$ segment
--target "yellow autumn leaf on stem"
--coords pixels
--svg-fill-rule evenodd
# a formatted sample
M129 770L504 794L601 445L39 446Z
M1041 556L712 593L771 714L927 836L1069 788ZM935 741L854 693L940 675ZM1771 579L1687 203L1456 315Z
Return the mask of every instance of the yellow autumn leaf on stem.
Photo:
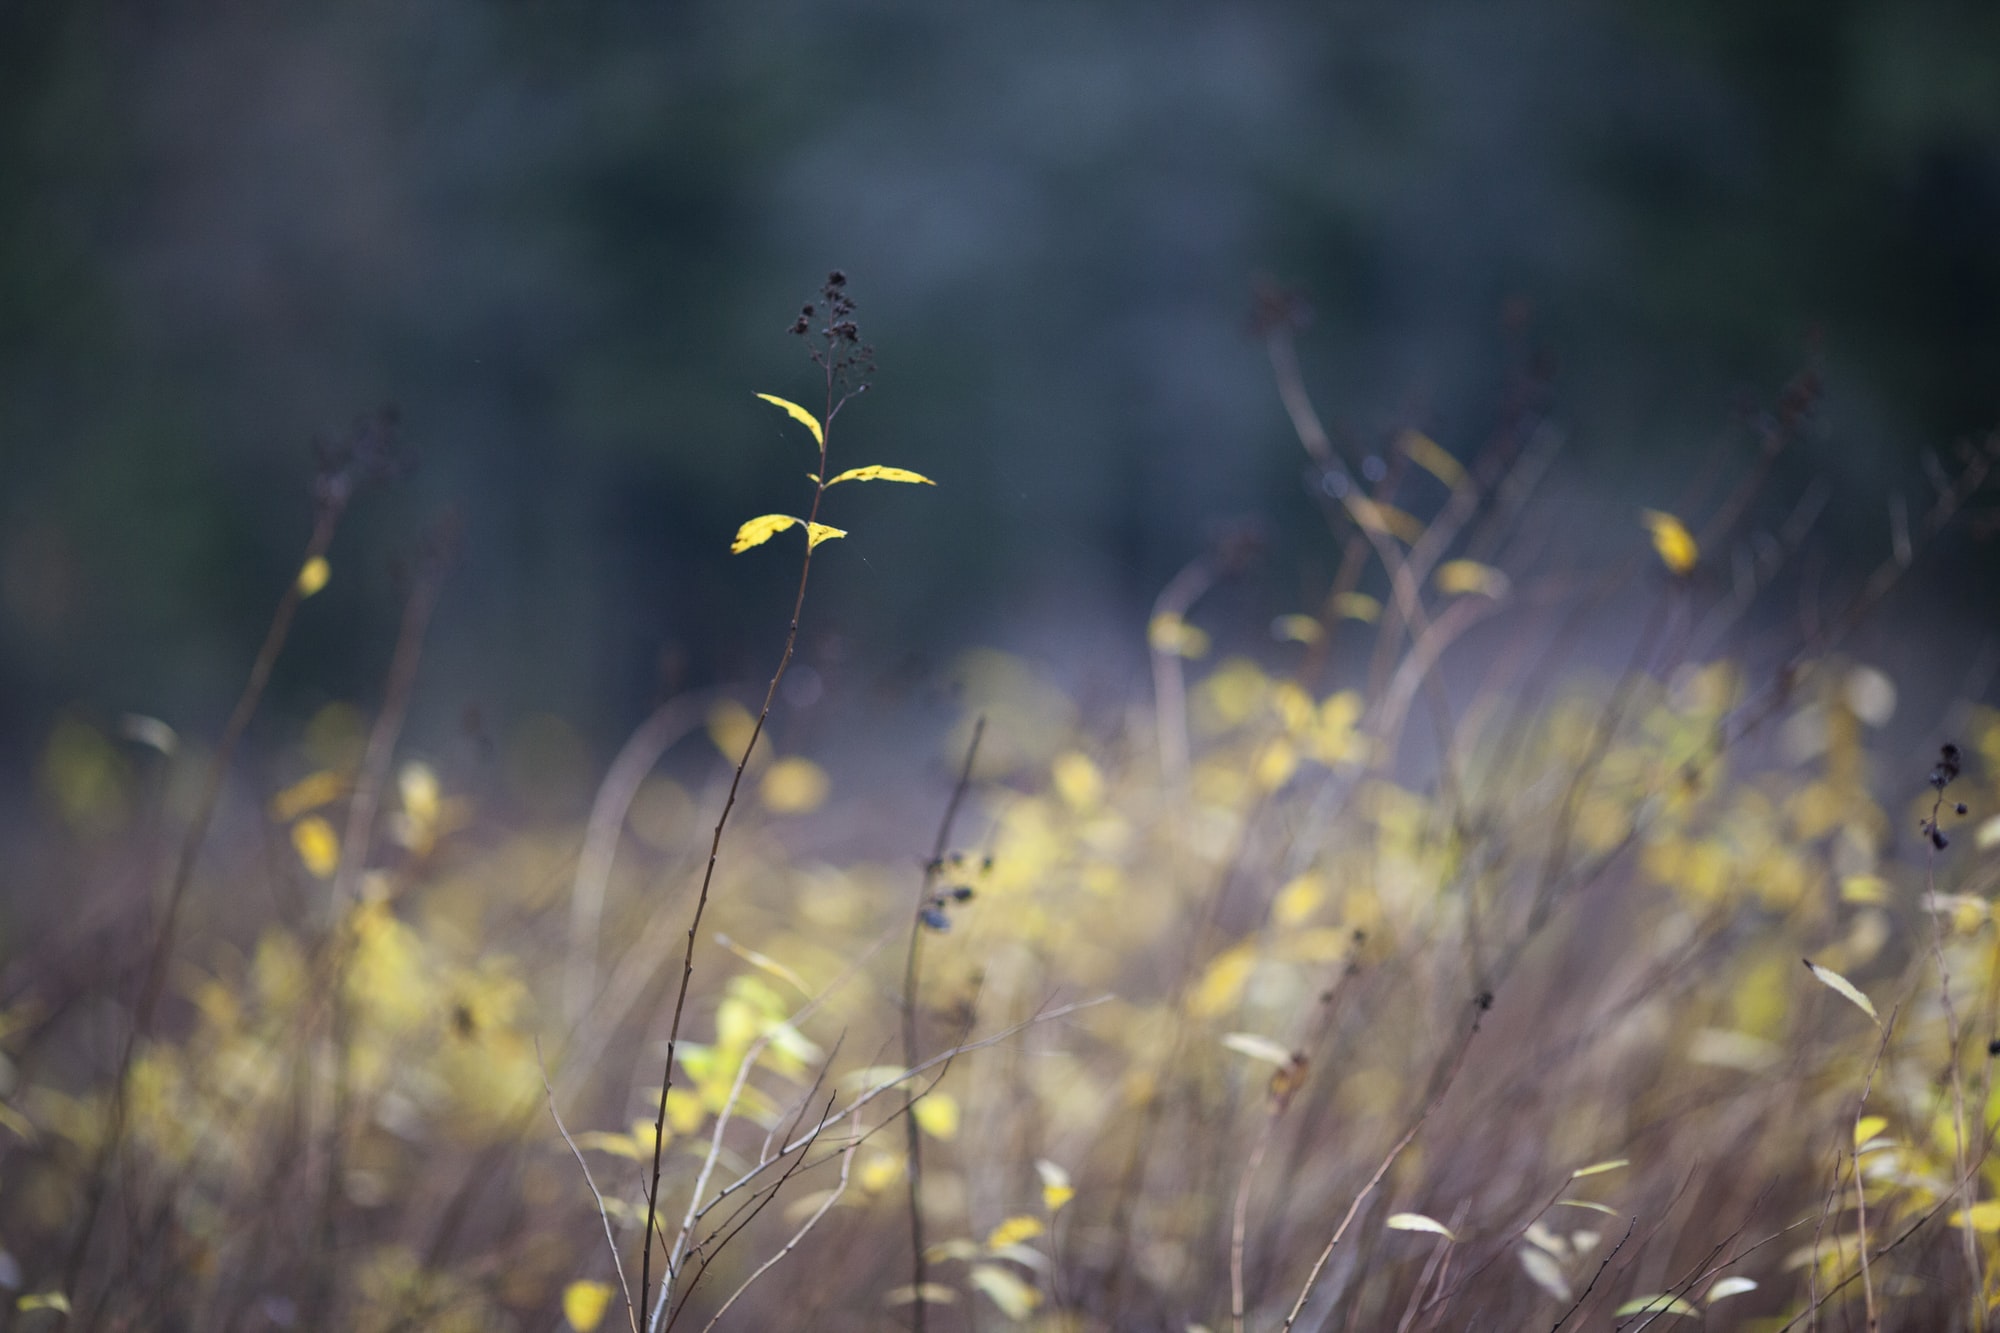
M1974 1204L1970 1209L1954 1211L1947 1220L1952 1227L1964 1227L1969 1225L1974 1231L1989 1234L2000 1232L2000 1201L1989 1200Z
M1066 1169L1048 1159L1038 1159L1035 1165L1042 1182L1042 1195L1045 1208L1052 1214L1058 1211L1075 1196L1075 1189L1070 1176Z
M819 523L808 523L808 551L814 549L821 543L848 535L846 530Z
M1453 1241L1457 1238L1448 1227L1427 1215L1411 1212L1391 1214L1384 1224L1391 1229L1407 1231L1432 1233Z
M282 790L270 800L272 818L282 821L289 821L336 800L346 793L349 783L345 775L329 770L320 770Z
M1311 616L1300 614L1289 614L1273 619L1270 629L1273 639L1309 644L1317 642L1323 635L1323 630L1319 622Z
M824 434L819 421L807 410L793 402L771 394L757 393L757 397L779 408L809 429L816 443L824 447Z
M1680 520L1672 514L1650 509L1641 510L1642 521L1649 531L1655 551L1671 573L1685 576L1699 560L1699 548L1694 538Z
M921 1129L936 1139L949 1140L956 1136L960 1123L960 1112L956 1100L947 1093L932 1092L916 1102L911 1111Z
M1356 523L1370 531L1395 537L1408 545L1413 545L1421 539L1425 529L1422 522L1406 511L1359 496L1349 496L1345 502Z
M1206 632L1187 623L1179 613L1168 611L1156 615L1148 625L1148 642L1153 651L1164 655L1198 659L1209 651L1210 639Z
M331 878L339 864L339 840L330 823L320 816L314 815L302 819L292 827L291 836L294 847L302 862L310 873L321 879Z
M1843 976L1834 970L1815 964L1809 959L1804 959L1804 964L1818 980L1860 1008L1879 1026L1880 1018L1874 1005L1868 997Z
M330 565L325 557L316 555L306 561L297 575L297 587L301 597L311 597L326 586L330 578Z
M829 487L848 481L867 481L878 480L912 484L935 485L936 483L927 477L910 470L882 465L870 465L846 470L829 479L825 484Z
M767 514L747 521L740 526L731 547L731 553L740 553L766 542L774 535L800 523L800 519L784 514Z
M1489 565L1467 559L1447 561L1439 566L1434 576L1434 583L1441 592L1453 595L1480 595L1495 599L1505 596L1510 584L1505 574Z
M1381 607L1379 600L1367 594L1358 592L1345 592L1335 598L1331 605L1335 614L1366 623L1372 623L1379 619Z
M1041 1294L1012 1272L993 1264L977 1264L968 1273L970 1283L988 1296L1007 1318L1016 1322L1025 1321L1041 1303Z
M612 1288L606 1283L594 1281L574 1281L564 1289L562 1300L564 1316L570 1327L580 1333L591 1333L601 1323L612 1296Z
M1465 479L1465 470L1453 456L1425 434L1417 431L1405 431L1399 439L1399 445L1404 455L1433 475L1447 486L1456 489Z
M1040 1220L1030 1216L1018 1215L1007 1219L993 1229L986 1240L988 1250L998 1251L1042 1235L1046 1229Z

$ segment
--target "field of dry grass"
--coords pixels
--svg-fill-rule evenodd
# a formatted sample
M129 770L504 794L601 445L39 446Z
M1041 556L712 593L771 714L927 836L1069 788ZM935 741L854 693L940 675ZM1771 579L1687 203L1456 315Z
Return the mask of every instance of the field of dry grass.
M853 789L844 755L797 750L770 686L669 699L586 784L588 813L533 800L571 744L552 720L511 743L511 798L400 744L431 606L450 593L448 533L419 570L381 697L266 730L284 741L256 766L239 745L290 623L339 559L337 521L385 447L379 428L322 473L318 522L227 732L179 738L159 723L57 722L41 755L35 873L62 891L6 942L0 1032L0 1276L18 1297L0 1327L415 1330L797 1328L1283 1330L1984 1328L2000 1287L2000 1160L1992 1152L2000 1035L2000 715L1970 699L1900 700L1934 734L1921 765L1876 753L1899 689L1845 645L1985 483L1996 449L1968 450L1927 507L1809 621L1757 609L1793 597L1810 516L1770 488L1769 460L1812 406L1809 383L1786 390L1762 452L1632 520L1628 543L1580 566L1542 559L1548 517L1532 498L1550 432L1524 407L1477 448L1405 433L1367 464L1344 458L1311 413L1281 321L1269 325L1274 364L1325 508L1337 577L1252 652L1200 628L1241 552L1213 550L1162 591L1146 633L1153 674L1114 709L1090 712L1022 659L975 651L952 667L957 716L893 794ZM863 363L834 282L811 343L826 403L776 401L821 450L807 511L744 525L741 558L771 562L774 623L811 617L809 575L839 579L839 484ZM1620 665L1571 670L1585 638Z

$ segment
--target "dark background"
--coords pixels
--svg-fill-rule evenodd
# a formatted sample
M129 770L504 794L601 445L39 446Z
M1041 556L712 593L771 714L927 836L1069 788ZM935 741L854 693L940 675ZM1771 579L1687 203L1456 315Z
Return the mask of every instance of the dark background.
M665 687L767 673L792 589L792 544L731 558L726 543L742 517L802 504L807 444L755 391L816 401L812 369L785 327L831 266L845 269L882 367L875 391L843 416L835 465L893 462L937 477L936 492L881 486L837 491L828 517L854 534L827 553L809 619L807 659L897 687L971 642L1142 653L1145 607L1221 523L1256 516L1272 539L1257 611L1302 609L1325 587L1328 545L1249 317L1259 279L1300 291L1317 313L1300 353L1323 414L1362 452L1415 424L1464 457L1489 432L1523 338L1550 364L1577 524L1638 541L1632 505L1662 503L1712 448L1755 453L1749 420L1815 352L1829 386L1806 450L1780 470L1775 491L1832 482L1827 540L1870 561L1886 542L1885 493L1924 500L1921 455L2000 424L2000 9L1943 3L1149 3L409 3L146 5L0 0L0 737L17 781L57 709L146 712L211 736L233 697L309 526L310 441L393 401L419 469L356 507L278 681L277 712L377 695L399 612L398 570L448 505L465 527L423 677L430 715L562 713L594 738L615 739ZM1989 629L1991 556L1969 547L1952 597Z

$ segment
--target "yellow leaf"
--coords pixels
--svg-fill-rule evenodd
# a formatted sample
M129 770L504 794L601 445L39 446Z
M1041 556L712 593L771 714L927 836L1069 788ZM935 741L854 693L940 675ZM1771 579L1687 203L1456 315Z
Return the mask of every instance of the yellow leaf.
M2000 1201L1989 1200L1974 1204L1969 1210L1954 1211L1948 1222L1953 1227L1963 1227L1969 1223L1974 1231L1991 1234L2000 1231Z
M1017 1322L1026 1320L1041 1303L1041 1294L1012 1272L993 1264L979 1264L972 1267L968 1276L970 1283L988 1296L1008 1318Z
M608 1283L580 1280L571 1282L565 1287L562 1298L564 1316L569 1325L579 1333L591 1333L602 1321L614 1291Z
M1755 1280L1743 1277L1725 1277L1713 1284L1704 1297L1705 1303L1712 1304L1720 1300L1757 1289L1758 1284Z
M903 1162L901 1157L887 1153L875 1153L866 1158L856 1173L856 1177L864 1192L872 1196L881 1193L902 1176Z
M1510 585L1506 575L1497 569L1473 560L1461 559L1446 562L1439 567L1434 576L1434 583L1441 592L1452 595L1475 594L1497 599L1506 595Z
M1056 758L1051 765L1052 780L1058 793L1069 808L1077 813L1086 814L1096 809L1103 800L1106 785L1102 773L1088 756L1078 751L1068 751Z
M1867 1143L1887 1127L1887 1118L1880 1116L1866 1116L1857 1120L1854 1131L1854 1141L1857 1148Z
M0 1101L0 1128L5 1128L26 1142L35 1143L38 1137L32 1122L12 1107Z
M951 1305L957 1301L957 1293L950 1288L938 1283L925 1283L921 1288L907 1285L893 1289L884 1296L884 1303L892 1306L908 1304L921 1300L927 1304Z
M771 394L757 393L758 398L780 408L793 418L808 428L816 442L824 448L824 435L819 421L809 412L795 403Z
M1235 1006L1256 966L1256 953L1246 946L1237 946L1217 956L1209 965L1187 1001L1188 1010L1196 1017L1215 1017Z
M1367 530L1392 536L1408 545L1414 545L1422 536L1425 524L1405 511L1358 496L1349 496L1345 502L1358 524Z
M314 556L305 562L297 576L297 588L302 597L311 597L326 586L330 577L330 564L324 556Z
M1431 473L1447 486L1456 489L1465 479L1464 469L1454 457L1425 434L1412 430L1403 432L1399 439L1399 445L1404 455Z
M286 822L337 799L347 791L347 779L341 774L328 770L320 770L282 790L271 799L270 808L273 819Z
M1544 1251L1534 1247L1524 1247L1516 1253L1520 1263L1531 1280L1557 1300L1567 1302L1572 1298L1572 1290L1560 1265Z
M1686 575L1699 560L1699 549L1693 537L1676 516L1660 511L1647 509L1641 511L1642 521L1649 531L1656 552L1669 571L1676 575Z
M1843 901L1864 904L1882 904L1889 900L1888 884L1878 876L1862 874L1843 877L1840 893Z
M1611 1159L1582 1167L1572 1172L1571 1179L1580 1179L1624 1168L1630 1164L1630 1159Z
M1880 1021L1875 1007L1869 998L1844 977L1831 969L1819 966L1806 959L1804 963L1817 979L1858 1006L1880 1026Z
M1007 1219L991 1231L985 1243L989 1250L999 1250L1042 1235L1045 1229L1041 1221L1031 1216L1019 1215Z
M1227 1048L1238 1053L1282 1067L1290 1065L1293 1060L1293 1053L1285 1046L1269 1038L1257 1034L1240 1032L1224 1035L1221 1043Z
M1579 1208L1598 1212L1608 1216L1622 1216L1616 1210L1604 1204L1592 1201L1563 1199L1556 1202L1556 1206Z
M1392 1214L1384 1224L1390 1229L1437 1234L1449 1240L1455 1241L1455 1234L1442 1223L1426 1215L1410 1212Z
M1325 883L1321 877L1309 872L1293 879L1280 890L1272 905L1272 917L1275 924L1284 927L1299 926L1312 917L1325 899Z
M717 702L706 717L706 728L711 741L722 755L733 762L742 756L757 728L757 717L741 704L731 700Z
M631 1135L601 1131L588 1131L574 1135L577 1148L602 1152L636 1161L650 1160L650 1153L644 1150L638 1140ZM649 1139L651 1126L646 1125Z
M932 1092L917 1102L912 1109L912 1114L923 1131L940 1140L951 1140L957 1135L960 1125L960 1113L957 1101L948 1093Z
M1163 612L1154 617L1148 627L1149 645L1155 652L1187 658L1199 658L1209 651L1209 636L1203 631L1187 623L1177 612Z
M823 804L830 790L830 780L825 770L811 760L800 757L789 757L774 762L764 775L760 790L761 801L771 811L781 814L808 814Z
M314 815L299 820L291 829L291 838L295 849L306 869L317 878L330 879L339 865L339 841L331 825L322 817Z
M58 1291L22 1295L16 1302L16 1309L23 1312L47 1309L67 1315L71 1312L71 1305L67 1295Z
M800 520L788 515L778 514L767 514L745 522L739 528L731 547L731 553L739 553L764 543L776 534L798 524Z
M814 549L823 542L844 537L848 534L846 530L815 522L807 524L808 532L808 551Z
M706 1119L706 1111L699 1096L691 1091L677 1088L669 1091L667 1098L667 1118L669 1127L676 1133L691 1134L700 1128ZM637 1124L644 1127L644 1140L650 1148L652 1129L651 1123L642 1121ZM635 1125L635 1134L639 1131Z
M871 465L843 471L825 482L828 487L848 481L866 481L879 480L912 484L935 485L934 481L913 471L889 466Z
M405 815L416 824L426 827L436 824L443 810L441 785L434 769L422 762L409 762L398 773L397 784Z
M1381 604L1379 600L1367 594L1355 592L1346 592L1334 599L1331 606L1334 613L1343 617L1369 623L1378 621L1381 611Z
M1309 644L1317 642L1324 632L1318 621L1309 615L1299 614L1290 614L1274 618L1270 628L1273 639Z
M1035 1164L1042 1183L1042 1195L1045 1208L1052 1214L1058 1211L1076 1195L1068 1172L1058 1164L1045 1159L1038 1159Z
M1253 766L1253 776L1259 788L1267 792L1273 792L1283 787L1298 769L1299 757L1296 749L1288 740L1277 738L1267 743L1259 752Z

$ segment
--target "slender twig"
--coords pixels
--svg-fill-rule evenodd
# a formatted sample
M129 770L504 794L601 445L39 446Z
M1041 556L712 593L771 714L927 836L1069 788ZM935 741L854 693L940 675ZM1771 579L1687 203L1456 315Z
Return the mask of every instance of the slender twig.
M1857 1238L1869 1333L1879 1328L1879 1319L1868 1255L1867 1204L1860 1158L1860 1123L1874 1079L1891 1039L1897 1013L1894 1009L1884 1023L1882 1035L1864 1080L1851 1123L1852 1172L1857 1215Z
M1185 613L1216 582L1213 562L1205 555L1189 563L1170 580L1156 598L1147 627L1154 684L1156 741L1163 777L1170 788L1179 789L1188 778L1190 756L1182 637L1186 634Z
M768 719L780 685L795 653L814 549L811 537L828 483L828 448L835 416L849 395L839 395L834 359L824 361L826 409L819 433L819 467L814 474L814 489L806 520L807 542L781 656L769 682L760 711L733 772L722 809L713 830L709 852L689 924L656 1108L654 1151L647 1196L640 1292L641 1301L651 1301L652 1238L657 1225L668 1096L672 1088L675 1058L693 975L693 958L701 921L707 908L722 841L745 774ZM648 1330L657 1328L665 1302L654 1307Z
M1450 1064L1443 1073L1434 1092L1402 1135L1383 1158L1355 1198L1312 1267L1302 1288L1281 1328L1287 1333L1295 1325L1333 1253L1364 1204L1450 1092L1471 1048L1493 997L1482 993L1475 1001L1473 1019Z
M699 725L708 695L681 695L660 705L634 731L612 763L595 796L587 824L585 839L572 884L569 946L564 975L564 1017L574 1027L583 1017L595 990L597 949L607 888L622 829L637 792L667 749Z
M1246 1246L1248 1207L1252 1186L1273 1137L1281 1109L1275 1104L1267 1110L1243 1169L1233 1206L1230 1251L1231 1315L1233 1333L1243 1333L1246 1303L1244 1265Z
M1932 925L1931 946L1938 972L1940 996L1947 1029L1948 1063L1953 1110L1953 1139L1954 1169L1961 1183L1960 1238L1971 1282L1972 1328L1985 1333L1987 1306L1979 1247L1972 1215L1972 1194L1966 1149L1966 1110L1960 1054L1962 1030L1952 992L1951 975L1944 948L1944 915L1937 902L1936 869L1938 854L1946 844L1939 826L1945 788L1957 775L1956 749L1947 745L1945 762L1933 771L1934 803L1924 829L1927 844L1926 867L1926 898ZM1863 1275L1865 1292L1869 1295L1870 1329L1875 1327L1871 1287L1868 1283L1864 1249Z
M141 989L119 1055L113 1082L107 1127L90 1172L83 1206L63 1269L62 1290L73 1293L85 1261L108 1188L112 1162L122 1145L129 1110L130 1076L139 1043L149 1034L163 991L187 891L236 750L255 715L306 592L295 571L280 598L245 685L223 729L168 880ZM354 491L355 476L345 468L321 477L316 516L299 568L325 556Z
M837 1098L837 1094L829 1097L814 1132L809 1136L806 1144L776 1182L745 1208L702 1254L700 1263L693 1276L682 1290L680 1297L666 1321L665 1330L671 1330L685 1310L706 1271L731 1241L755 1220L806 1162L806 1158L821 1129L828 1123L828 1114ZM666 1306L672 1289L670 1272L664 1276L659 1305ZM803 1100L792 1129L804 1120L811 1103ZM820 1086L816 1081L813 1093Z
M709 1333L746 1290L778 1263L798 1248L805 1238L842 1197L849 1181L852 1159L860 1141L857 1136L842 1151L840 1158L841 1166L838 1182L790 1240L755 1269L718 1309L702 1332ZM858 1113L854 1118L858 1127Z
M987 720L982 714L975 722L960 774L949 798L922 874L916 907L911 920L900 1008L905 1066L914 1068L919 1058L917 991L921 946L929 914L942 910L933 897L957 814L970 786L975 762ZM905 1102L907 1207L912 1247L912 1288L919 1296L913 1303L912 1321L916 1333L923 1333L926 1325L925 1302L922 1297L928 1276L922 1192L921 1127L914 1112L918 1097L912 1096Z
M1637 1221L1636 1216L1629 1219L1627 1227L1619 1241L1605 1256L1582 1292L1550 1329L1550 1333L1558 1333L1564 1324L1581 1310L1597 1283L1630 1238Z
M702 1210L705 1214L751 1184L767 1170L808 1145L811 1135L822 1131L836 1119L842 1118L902 1088L906 1083L935 1069L946 1068L959 1057L1001 1043L1038 1024L1053 1021L1107 1002L1113 997L1107 995L1042 1011L976 1041L963 1041L865 1090L854 1101L814 1127L807 1136L783 1144L774 1155L747 1168L736 1180L721 1188Z
M554 1090L549 1080L538 1038L535 1044L538 1069L541 1075L550 1114L562 1138L573 1154L595 1201L604 1230L607 1246L624 1299L631 1333L638 1333L638 1312L624 1271L619 1248L613 1231L608 1209L586 1159L567 1128L556 1105Z

